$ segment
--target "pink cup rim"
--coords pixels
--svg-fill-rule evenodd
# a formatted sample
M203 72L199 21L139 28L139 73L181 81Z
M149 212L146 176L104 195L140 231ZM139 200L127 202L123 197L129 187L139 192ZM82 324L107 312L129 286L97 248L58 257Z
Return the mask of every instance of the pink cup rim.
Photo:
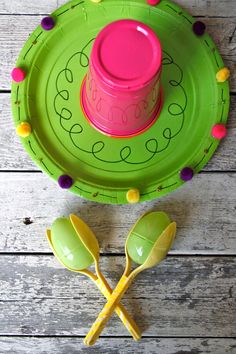
M150 83L157 74L161 67L162 61L162 49L161 44L155 32L150 28L141 22L133 20L118 20L105 27L99 34L94 45L91 56L91 63L100 80L108 86L115 89L130 91L139 89ZM143 68L141 75L137 75L135 78L127 79L120 78L112 74L111 70L108 70L103 64L102 55L104 55L104 50L103 45L108 37L112 35L113 31L116 31L115 39L119 38L119 30L121 35L124 29L134 30L143 34L147 39L152 49L152 55L149 62L148 67ZM143 48L139 46L140 55L143 55ZM118 43L114 42L114 53ZM130 58L131 62L135 58ZM108 59L108 66L110 59Z

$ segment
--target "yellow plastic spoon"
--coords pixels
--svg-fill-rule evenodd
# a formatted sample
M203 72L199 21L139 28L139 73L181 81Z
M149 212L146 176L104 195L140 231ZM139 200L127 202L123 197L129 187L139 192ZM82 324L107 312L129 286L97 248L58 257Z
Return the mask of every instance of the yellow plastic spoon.
M84 345L92 345L96 342L118 303L136 276L142 271L158 264L165 258L173 243L176 232L176 222L171 223L168 217L165 213L157 212L152 212L144 215L139 219L130 232L126 242L125 250L126 256L126 267L124 273L119 282L102 311L101 311L86 337L84 341ZM131 272L132 259L137 263L144 262L137 268ZM134 251L136 247L136 252ZM132 253L132 258L130 257Z
M99 265L99 247L98 242L94 234L85 222L75 215L70 215L70 219L66 218L58 218L53 224L51 230L47 230L47 237L50 245L56 257L62 265L71 271L85 275L92 279L104 296L108 299L112 293L112 291L100 270ZM123 306L124 305L118 304L115 309L120 319L136 341L141 338L141 332L134 321ZM96 275L86 268L93 264L94 262L95 264Z

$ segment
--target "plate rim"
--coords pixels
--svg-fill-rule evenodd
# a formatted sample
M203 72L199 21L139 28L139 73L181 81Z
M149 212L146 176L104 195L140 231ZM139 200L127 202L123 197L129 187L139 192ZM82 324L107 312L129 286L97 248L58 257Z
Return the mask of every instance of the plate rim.
M111 204L127 204L129 203L126 197L128 190L127 188L115 188L117 189L106 188L87 183L78 179L69 190L83 198L102 203ZM37 166L56 181L60 176L66 173L52 158L50 160L48 152L46 153L40 143L32 133L28 138L20 138L21 142L25 149ZM11 96L12 108L14 122L16 127L22 122L26 121L30 123L31 119L28 115L28 102L24 94L27 90L28 83L27 78L20 84L12 82L12 92ZM31 60L27 59L31 50L39 47L37 40L49 36L51 32L45 31L39 25L33 32L25 43L21 51L15 67L20 66L24 69L30 67ZM177 188L186 183L179 178L174 183L172 175L167 184L158 186L155 189L151 188L145 193L140 193L140 202L152 200L164 196ZM175 16L182 17L182 20L191 26L196 20L180 7L169 0L162 0L156 7L152 7L152 11L156 11L157 15L160 9L170 15ZM71 10L84 5L89 6L102 6L102 3L95 4L89 0L73 0L59 8L50 15L58 21ZM212 38L206 33L199 39L205 42L212 52L211 60L216 69L216 74L224 65L222 58ZM223 108L221 120L222 124L227 122L230 103L229 82L220 84L221 94L218 92L218 98L221 99ZM195 166L194 171L197 174L209 161L219 145L220 141L212 138L212 143L206 153L202 153L199 163ZM150 7L144 0L133 0L128 2L127 6L131 6L135 4L139 6ZM121 0L102 0L104 2L117 5L118 1L124 5ZM19 97L24 97L23 103L19 102ZM216 124L220 122L217 118ZM136 187L132 185L130 189ZM42 153L38 154L39 150Z

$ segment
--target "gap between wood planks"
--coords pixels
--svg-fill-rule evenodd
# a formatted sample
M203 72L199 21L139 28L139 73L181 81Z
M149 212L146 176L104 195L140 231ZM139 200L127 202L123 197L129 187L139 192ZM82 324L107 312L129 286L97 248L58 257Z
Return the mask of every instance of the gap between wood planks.
M197 254L191 253L174 253L166 255L166 258L189 258L187 257L196 258L223 258L221 257L228 258L235 258L236 254L225 254L201 253L203 254L195 253ZM7 256L5 257L13 256L11 257L18 256L30 257L49 256L54 257L54 254L51 252L0 252L0 256ZM105 253L100 252L100 257L106 257L115 258L122 257L122 259L125 255L125 251L124 253L111 253L103 252Z
M192 336L163 336L161 335L157 336L149 335L151 336L146 335L142 335L142 339L159 339L157 338L164 339L194 339L200 339L204 340L211 339L236 339L236 337L232 336L228 337L222 336L209 336L205 337L199 336L194 337ZM0 334L0 338L46 338L44 339L51 338L63 338L67 339L72 338L76 338L80 339L86 337L83 335L29 335L31 334L24 335L4 334ZM132 336L120 335L115 336L113 335L102 335L98 338L103 339L130 339L131 337Z
M4 13L0 12L0 16L9 16L7 17L14 16L29 16L38 17L47 16L50 14L48 13L36 13L38 14L30 13ZM226 16L209 15L205 15L205 16L200 14L198 15L192 15L190 14L192 17L197 19L200 18L205 19L203 18L226 19L233 19L236 17L234 16L230 16L224 15ZM56 8L59 9L60 7Z
M27 173L38 174L42 174L43 172L39 170L0 170L0 173L17 173L22 174ZM236 170L212 170L208 171L201 171L197 174L235 174L236 172Z

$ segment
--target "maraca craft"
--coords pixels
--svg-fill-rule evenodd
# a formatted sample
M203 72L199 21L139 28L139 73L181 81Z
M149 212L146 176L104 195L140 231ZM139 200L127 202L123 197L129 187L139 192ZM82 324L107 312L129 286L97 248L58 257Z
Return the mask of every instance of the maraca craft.
M171 223L167 215L161 212L152 212L146 214L140 218L130 232L126 242L125 253L126 251L126 267L124 273L115 289L89 332L84 341L85 345L93 345L100 335L118 303L136 276L142 271L158 264L165 258L173 243L176 231L176 222ZM131 272L131 261L142 263L140 266ZM143 244L140 249L140 240L142 240ZM138 239L138 247L135 245ZM149 246L150 240L152 245L151 247Z
M112 293L112 291L100 270L99 265L99 247L97 239L89 227L81 219L74 215L70 215L70 219L62 218L57 219L53 224L51 230L47 230L47 237L50 245L56 257L63 266L72 271L80 273L85 275L92 279L104 296L108 299ZM135 340L139 340L141 337L141 332L132 318L121 304L117 304L115 311L123 323ZM92 265L94 262L95 264L96 275L86 268Z
M135 228L130 235L127 240L127 247L128 253L132 261L140 265L144 263L149 255L156 241L157 235L161 235L162 232L168 227L171 222L167 214L160 212L157 218L153 218L151 214L147 214L145 218L145 222L138 222L135 227ZM150 228L155 229L155 233L151 232ZM148 222L150 218L150 223Z

